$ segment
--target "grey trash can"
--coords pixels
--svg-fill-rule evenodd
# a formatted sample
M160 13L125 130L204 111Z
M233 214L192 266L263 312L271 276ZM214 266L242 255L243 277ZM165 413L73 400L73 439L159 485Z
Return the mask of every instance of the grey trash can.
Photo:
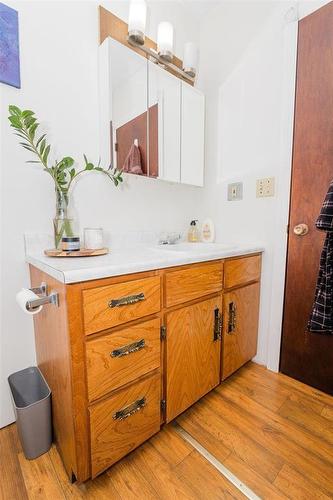
M14 373L8 377L8 380L11 391L17 422L18 433L25 457L28 459L34 459L46 452L50 449L52 442L51 403L51 393L50 389L38 367L30 367Z

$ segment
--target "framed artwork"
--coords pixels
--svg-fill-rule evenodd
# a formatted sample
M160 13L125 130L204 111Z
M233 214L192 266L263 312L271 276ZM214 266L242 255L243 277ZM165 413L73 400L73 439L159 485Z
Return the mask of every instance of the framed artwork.
M15 9L11 8L0 2L0 82L19 88L21 87L20 76L19 43L18 13Z

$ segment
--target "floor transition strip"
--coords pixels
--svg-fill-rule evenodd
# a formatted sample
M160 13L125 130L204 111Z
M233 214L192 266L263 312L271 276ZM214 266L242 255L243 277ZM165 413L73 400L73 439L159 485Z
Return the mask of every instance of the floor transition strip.
M175 422L172 424L175 430L184 440L190 444L212 465L230 482L244 495L250 500L261 500L261 498L257 495L246 485L217 459L205 448L194 438L177 423Z

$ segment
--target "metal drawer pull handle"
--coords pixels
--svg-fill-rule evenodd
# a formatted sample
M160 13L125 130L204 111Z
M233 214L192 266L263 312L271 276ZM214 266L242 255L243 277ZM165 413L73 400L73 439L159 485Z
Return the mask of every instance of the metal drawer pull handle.
M126 407L120 410L113 414L113 419L116 420L123 420L133 415L142 409L146 406L146 400L145 396Z
M213 339L214 341L221 340L222 336L222 328L223 326L222 315L220 312L219 308L215 308L214 313L214 334Z
M142 339L138 341L131 344L129 344L114 350L110 353L110 356L114 358L116 357L119 358L130 354L138 351L144 348L145 346L145 341L146 340Z
M111 308L123 306L132 304L145 300L145 296L143 292L135 295L126 296L118 299L113 299L108 302L108 306Z
M235 331L236 327L236 305L232 302L230 303L229 304L229 314L228 329L228 333L232 333Z

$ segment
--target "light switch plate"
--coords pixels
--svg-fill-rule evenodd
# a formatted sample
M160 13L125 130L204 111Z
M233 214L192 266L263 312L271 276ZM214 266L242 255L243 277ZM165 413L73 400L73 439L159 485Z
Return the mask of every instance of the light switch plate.
M273 177L268 177L270 178L266 178L258 179L256 183L256 196L257 198L264 197L273 197L275 193L275 178Z
M236 183L228 184L228 201L238 201L243 199L243 183L241 182Z

